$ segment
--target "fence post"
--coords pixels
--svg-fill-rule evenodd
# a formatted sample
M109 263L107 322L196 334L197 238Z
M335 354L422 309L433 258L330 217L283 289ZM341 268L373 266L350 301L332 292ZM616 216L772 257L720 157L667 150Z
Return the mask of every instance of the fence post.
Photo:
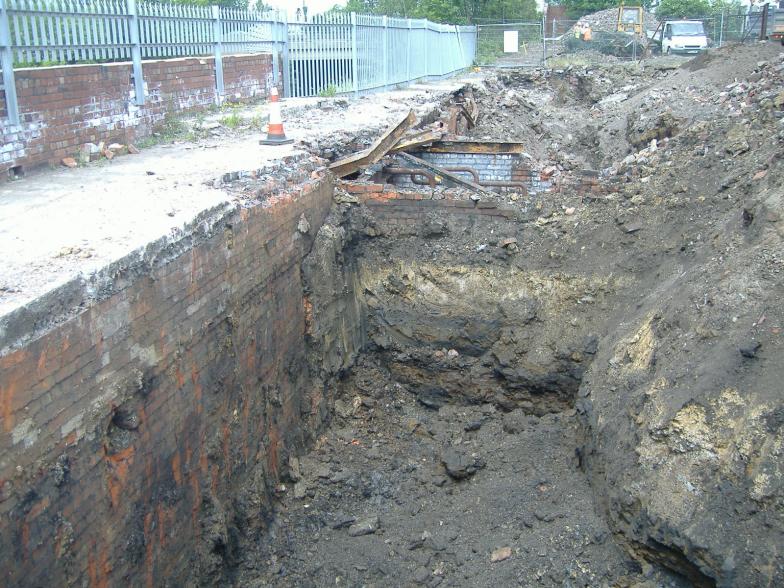
M11 124L16 125L20 123L13 65L13 55L11 47L11 39L7 13L5 4L5 0L0 0L0 65L2 69L7 115Z
M357 34L357 14L352 12L351 15L351 21L352 31L351 35L352 49L352 76L353 92L355 99L358 95L359 86L358 57Z
M542 36L543 58L543 67L547 68L547 59L546 36L546 11L542 17L542 21L541 28Z
M388 18L385 14L382 18L382 25L383 29L382 40L383 46L382 50L383 72L383 85L385 89L389 85L388 48Z
M279 47L278 47L280 39L279 20L279 11L275 10L272 23L271 22L272 34L272 65L273 83L276 87L279 82L279 77L280 73L278 59L279 61ZM262 14L262 20L264 17Z
M719 48L723 47L722 46L723 40L724 18L724 9L722 9L721 14L720 26L719 37Z
M139 18L136 0L127 0L128 13L130 17L129 27L131 48L133 79L134 77L135 104L140 106L145 104L145 98L141 51Z
M283 89L285 97L290 97L292 93L290 77L291 75L289 57L289 37L287 12L283 11L283 14L280 26L281 34L282 49Z
M761 18L759 41L766 40L767 36L768 13L769 9L769 4L765 3L762 7Z
M412 26L412 19L407 19L408 32L407 33L406 68L406 80L410 82L411 80L410 64L411 58Z
M220 7L216 5L211 6L212 11L214 43L215 75L216 79L217 100L218 106L222 103L225 91L224 88L224 82L222 60L222 25L220 17Z

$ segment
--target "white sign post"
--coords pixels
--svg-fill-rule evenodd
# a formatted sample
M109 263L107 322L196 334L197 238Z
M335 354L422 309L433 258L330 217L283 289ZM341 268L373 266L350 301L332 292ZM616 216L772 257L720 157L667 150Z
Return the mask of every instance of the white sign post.
M518 35L518 31L504 31L504 53L515 53L519 52Z

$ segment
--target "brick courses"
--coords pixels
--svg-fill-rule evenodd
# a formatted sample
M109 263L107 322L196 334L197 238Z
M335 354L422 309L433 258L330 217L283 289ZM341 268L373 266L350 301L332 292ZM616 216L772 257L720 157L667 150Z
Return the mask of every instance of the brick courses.
M306 366L306 302L299 267L312 242L295 229L303 212L316 233L331 205L332 187L327 180L313 180L299 190L275 195L274 205L232 209L211 221L201 236L183 236L183 244L150 244L150 259L165 259L144 270L121 263L107 296L42 332L32 319L27 322L30 333L6 330L0 338L0 430L0 583L4 586L143 586L184 585L191 572L203 573L199 550L210 554L229 547L218 545L213 524L222 517L249 530L262 525L270 503L270 492L282 472L289 451L305 445L319 428L325 409L325 391L311 379ZM240 488L250 488L248 500L232 503ZM130 414L138 426L118 426Z
M58 164L63 157L75 155L84 143L115 142L126 144L147 136L168 115L188 110L205 108L217 102L213 58L185 58L144 62L143 67L145 81L146 103L142 107L135 106L131 63L125 63L17 69L15 73L20 113L20 125L11 125L5 115L5 99L0 99L0 179L6 179L9 169L18 165L28 169L47 164ZM226 97L241 100L267 95L272 83L272 56L267 54L224 56L224 84Z
M493 223L515 221L519 218L519 209L491 201L481 201L477 203L470 200L462 200L447 198L435 200L427 193L408 191L397 191L390 185L383 185L385 191L376 191L379 184L371 184L362 191L356 193L360 203L366 206L372 217L386 230L395 231L400 234L417 234L430 213L450 216L452 222L464 225L471 225L481 222Z

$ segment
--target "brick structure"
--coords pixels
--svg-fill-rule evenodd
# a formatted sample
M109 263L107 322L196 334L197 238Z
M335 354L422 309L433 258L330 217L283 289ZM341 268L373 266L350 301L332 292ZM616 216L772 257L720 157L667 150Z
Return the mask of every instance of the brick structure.
M124 63L19 69L15 71L20 114L20 125L11 125L6 117L4 96L0 101L0 178L5 178L12 168L30 169L45 164L58 164L62 158L75 155L85 143L116 142L125 144L146 136L169 115L193 109L202 109L217 103L213 58L185 58L145 62L143 66L145 82L146 104L140 107L135 105L131 63ZM241 100L267 95L272 84L272 56L267 53L224 57L224 85L227 98Z
M285 193L269 194L260 205L205 214L187 235L175 240L166 237L114 264L90 289L77 280L52 293L49 298L4 318L0 330L0 582L4 586L183 586L190 576L212 585L232 552L232 533L260 528L268 517L271 495L292 451L310 442L326 414L325 382L311 378L306 357L306 318L309 305L303 291L301 264L331 205L332 185L322 178ZM296 229L303 213L312 227L307 235ZM88 290L95 300L87 303L78 293ZM46 323L58 309L63 314L52 324Z
M551 187L551 182L538 171L531 168L530 159L521 153L473 153L469 152L461 153L418 152L413 154L430 163L445 168L469 167L476 171L480 181L490 180L515 181L525 183L528 190L535 193L548 191ZM393 178L395 185L412 187L414 185L409 176L400 175ZM472 176L466 172L455 172L460 176L473 181ZM406 167L411 167L405 162L400 162ZM505 188L509 190L519 190L519 188Z

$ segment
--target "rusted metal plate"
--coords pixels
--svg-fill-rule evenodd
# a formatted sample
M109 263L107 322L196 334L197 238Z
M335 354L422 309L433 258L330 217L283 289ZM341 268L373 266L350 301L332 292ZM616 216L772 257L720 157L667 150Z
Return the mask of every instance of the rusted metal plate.
M427 130L401 139L390 151L392 152L401 151L430 144L443 138L444 133L436 130Z
M401 158L408 162L413 168L417 167L426 169L446 179L455 184L475 191L484 194L496 196L494 193L471 181L466 180L454 173L452 173L441 167L404 152L396 153L396 156Z
M338 160L332 163L329 168L337 177L341 178L351 174L378 161L395 146L416 121L415 111L410 110L408 114L398 122L388 128L369 148Z
M448 133L454 135L460 135L464 134L463 131L472 129L475 125L474 118L469 110L467 109L465 104L458 104L450 107L446 125ZM465 123L461 125L461 118L465 120Z
M524 148L521 143L505 142L489 142L454 140L456 141L436 141L431 146L421 149L424 151L439 153L488 153L492 154L505 153L513 153L517 154L524 153Z

